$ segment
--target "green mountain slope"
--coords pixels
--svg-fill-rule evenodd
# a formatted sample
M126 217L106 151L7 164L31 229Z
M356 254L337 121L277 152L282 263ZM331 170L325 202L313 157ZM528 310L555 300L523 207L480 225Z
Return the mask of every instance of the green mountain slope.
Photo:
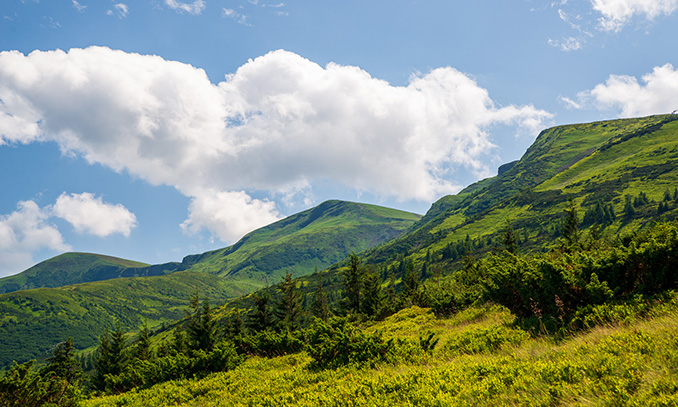
M135 330L146 321L150 327L182 318L188 305L190 296L197 291L208 296L216 304L245 293L233 289L232 285L217 276L201 273L182 271L165 276L122 278L80 284L56 288L43 288L18 291L0 295L0 369L13 361L24 362L33 358L41 359L47 356L47 351L57 343L71 337L79 348L94 346L106 327L112 328L117 320L125 330Z
M0 279L0 294L19 290L46 287L56 287L84 282L97 281L121 277L133 277L145 275L153 275L154 269L150 268L148 264L98 254L82 253L65 253L42 262L16 275Z
M302 212L257 230L244 237L236 244L230 247L202 254L184 258L183 264L190 265L190 270L214 274L250 287L252 291L263 286L278 283L287 270L293 270L295 277L306 275L317 269L323 269L346 258L352 252L360 252L385 242L401 234L421 217L419 215L373 205L341 201L327 201L314 208Z
M370 251L366 257L373 263L391 262L398 254L410 256L419 264L427 257L435 262L441 260L448 245L465 241L467 237L476 240L474 247L482 252L497 246L508 221L521 239L522 250L541 250L554 245L559 233L559 226L569 199L575 203L583 227L591 226L596 220L606 234L614 235L635 229L660 218L674 219L678 203L678 115L663 115L640 118L561 126L543 131L521 159L497 176L471 185L456 195L444 197L435 203L426 215L405 234L382 246ZM633 211L627 211L627 200L635 202Z

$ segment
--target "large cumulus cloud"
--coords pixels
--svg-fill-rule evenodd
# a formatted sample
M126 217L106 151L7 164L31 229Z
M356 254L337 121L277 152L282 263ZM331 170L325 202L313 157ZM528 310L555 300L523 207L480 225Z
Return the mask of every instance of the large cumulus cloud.
M484 160L493 148L487 129L498 123L535 131L550 114L530 106L497 106L486 91L467 75L448 67L413 76L407 86L393 86L356 67L332 64L322 67L291 52L279 50L251 60L217 84L212 84L203 70L156 56L133 54L101 47L63 51L36 51L26 56L18 52L0 52L0 138L5 142L56 141L65 150L80 154L91 163L101 163L117 171L125 170L154 184L169 184L193 200L183 229L196 232L205 226L224 241L232 241L246 232L280 217L274 200L296 194L311 194L316 183L327 182L396 199L430 201L443 194L457 191L459 187L454 181L454 170L469 170L481 175L489 172Z

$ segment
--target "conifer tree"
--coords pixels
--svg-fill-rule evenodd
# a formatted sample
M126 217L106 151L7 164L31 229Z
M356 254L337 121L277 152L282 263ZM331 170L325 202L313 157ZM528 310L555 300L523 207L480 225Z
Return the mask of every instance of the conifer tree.
M204 298L201 306L200 301L199 293L196 292L191 299L190 308L189 319L187 327L187 331L190 345L192 349L197 350L211 351L216 343L217 335L217 326L207 297Z
M282 295L280 299L276 304L274 314L277 319L280 326L284 329L292 330L298 328L302 315L301 298L301 294L294 281L292 278L292 273L288 270L278 288Z
M574 249L578 246L580 242L579 223L576 206L573 200L570 197L565 213L565 218L561 225L561 232L565 243L563 248L570 249Z
M369 271L364 274L362 285L362 292L361 296L362 300L362 312L369 316L374 316L380 308L382 300L383 300L381 290L381 282L378 275L374 271Z
M343 272L344 286L347 302L347 308L351 311L358 313L361 309L361 293L364 270L359 257L355 253L351 253L345 264L349 267Z
M152 359L153 355L150 348L150 330L149 330L146 322L145 321L142 328L139 332L135 341L134 354L134 358L138 360L147 360Z
M502 236L502 245L504 250L514 255L517 251L517 237L515 233L509 220L507 218L504 230Z
M316 317L323 320L327 320L330 317L329 300L326 294L323 289L323 285L321 280L318 288L314 294L314 298L311 307L311 314Z
M255 305L255 309L252 314L248 315L247 325L249 330L257 332L272 328L273 322L272 314L269 303L270 301L270 297L265 291L261 294L254 294L253 298Z
M419 279L417 274L414 268L414 265L410 260L407 264L407 270L403 280L402 290L401 294L402 294L403 303L409 306L416 303L417 299L417 293L419 286Z
M121 373L127 361L124 351L126 346L126 340L120 324L118 321L115 331L111 334L106 327L104 334L100 339L100 344L96 352L94 360L94 366L96 371L92 381L95 388L100 390L104 390L106 385L105 378L106 374L117 375Z

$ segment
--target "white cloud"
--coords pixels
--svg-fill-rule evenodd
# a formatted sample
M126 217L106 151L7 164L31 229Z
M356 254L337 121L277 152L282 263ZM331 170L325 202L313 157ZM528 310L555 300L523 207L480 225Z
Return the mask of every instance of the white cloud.
M594 9L603 15L599 20L600 28L605 31L618 31L631 20L632 17L639 15L651 20L661 15L670 15L678 9L678 0L590 0Z
M88 7L85 5L80 4L78 1L74 0L72 0L73 7L77 10L77 11L82 12Z
M582 40L574 37L569 37L562 40L555 40L549 39L548 42L551 46L559 48L563 51L567 52L574 51L578 50L582 48Z
M630 117L664 113L668 113L678 108L678 72L670 63L654 68L652 72L643 75L640 83L635 77L623 75L611 75L604 84L598 84L591 90L579 93L578 97L581 104L590 105L602 110L611 109L619 110L621 115L625 117Z
M324 68L291 52L275 51L250 61L217 85L211 83L203 70L155 56L132 54L101 47L64 51L36 51L26 56L16 51L0 53L0 114L7 116L0 120L2 139L13 142L30 142L37 139L57 141L64 150L79 153L91 163L100 163L118 171L125 170L154 184L169 184L193 200L183 229L194 232L205 226L224 240L243 233L247 229L263 226L279 216L272 199L301 191L312 195L315 184L324 183L403 200L430 201L459 189L452 177L456 171L469 170L479 175L488 173L487 159L494 148L488 128L502 124L535 133L551 115L532 106L497 106L483 88L465 74L448 67L413 76L407 86L393 86L356 67L330 63ZM206 216L218 201L229 209L216 217ZM269 197L269 201L250 198L253 193Z
M44 249L56 251L67 251L71 248L63 242L63 238L55 226L48 223L49 214L32 201L20 201L16 211L8 215L0 215L0 277L15 274L26 269L34 264L32 253Z
M206 7L206 2L203 0L196 0L191 3L185 3L175 0L165 0L165 4L172 9L177 11L184 12L195 15L200 15Z
M62 193L57 199L52 209L52 213L56 216L68 221L75 229L78 233L87 233L100 237L104 237L117 233L129 238L131 231L137 224L135 215L119 203L115 205L102 202L102 197L96 198L92 193L70 194Z
M247 15L241 13L235 10L231 9L223 8L222 11L222 17L227 17L231 18L240 24L246 25L250 25L247 21Z
M242 191L234 192L204 191L191 201L188 218L181 226L186 233L195 233L204 228L209 230L223 241L228 242L234 241L263 224L273 223L280 218L275 208L275 202L253 199L246 193Z
M119 17L122 18L127 17L129 14L129 10L127 5L123 3L116 3L118 4L114 4L114 8L115 8L117 12Z

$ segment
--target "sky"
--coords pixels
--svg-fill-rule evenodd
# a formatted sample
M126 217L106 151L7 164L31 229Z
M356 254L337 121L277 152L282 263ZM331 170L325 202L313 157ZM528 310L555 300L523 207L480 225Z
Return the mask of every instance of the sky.
M557 125L665 113L678 109L678 0L491 0L469 1L435 0L288 1L284 0L2 0L0 14L0 277L11 275L65 251L94 252L155 264L230 245L252 230L331 199L366 202L424 214L433 202L495 172L500 165L520 158L542 129Z

